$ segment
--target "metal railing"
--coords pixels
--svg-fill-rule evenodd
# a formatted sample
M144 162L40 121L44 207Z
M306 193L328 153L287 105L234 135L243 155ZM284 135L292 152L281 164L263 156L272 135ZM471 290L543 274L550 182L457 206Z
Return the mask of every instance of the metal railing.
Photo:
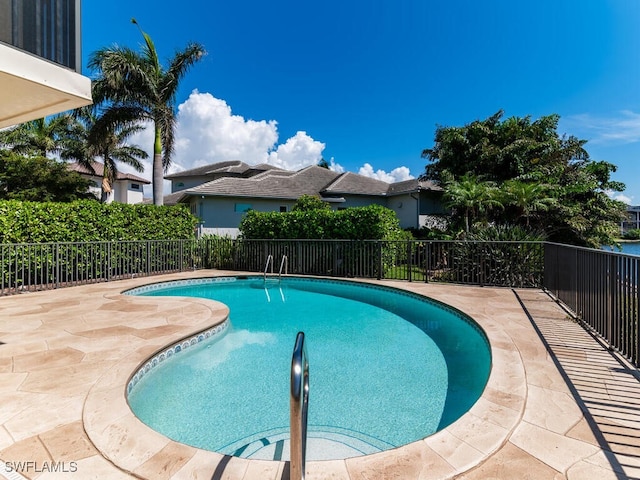
M317 240L234 240L233 269L247 271L261 271L270 254L275 258L286 256L288 269L291 274L404 280L413 281L431 281L492 286L541 287L543 274L543 244L539 242L475 242L441 241Z
M288 258L285 254L282 258L279 270L279 279L281 279L284 269L284 274L287 275L288 273Z
M273 268L273 258L284 258L288 274L385 279L520 288L544 288L575 312L576 317L636 365L640 365L640 340L638 314L640 303L639 277L640 270L639 257L604 251L550 243L522 242L399 241L301 240L249 240L222 238L192 240L22 244L0 244L0 295L58 288L67 286L198 269L220 269L266 273L267 266Z
M305 476L307 431L307 421L309 394L309 363L304 341L305 337L303 332L299 332L297 335L292 356L290 387L290 480L304 480Z
M111 242L74 242L31 244L0 244L0 295L42 290L142 276L162 274L202 268L211 255L207 253L207 246L196 241L174 240L158 240L141 242L133 241Z
M266 280L267 274L269 270L269 266L271 266L271 270L270 273L273 274L273 257L272 255L268 255L265 266L263 275L265 280Z
M640 257L604 251L550 243L545 243L544 288L561 301L573 312L578 320L605 340L610 348L619 352L636 366L640 366L640 336L638 308L640 304L639 275L640 271Z

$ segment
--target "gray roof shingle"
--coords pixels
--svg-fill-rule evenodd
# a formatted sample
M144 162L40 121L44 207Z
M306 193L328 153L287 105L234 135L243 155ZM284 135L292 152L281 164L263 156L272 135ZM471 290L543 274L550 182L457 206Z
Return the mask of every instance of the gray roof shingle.
M323 197L333 197L344 195L392 196L425 190L443 191L441 187L431 181L422 181L415 179L390 184L380 180L349 172L339 173L313 165L294 172L263 164L251 166L239 161L223 162L165 177L170 179L182 176L201 176L209 173L218 175L225 172L230 174L174 194L179 199L194 195L289 199L296 200L303 195L315 195Z
M104 164L96 161L92 161L91 164L93 171L91 171L83 165L77 162L69 163L67 164L67 168L72 171L74 171L82 175L97 176L102 176L104 169ZM120 172L117 172L116 180L123 180L125 179L140 182L138 183L148 184L152 183L148 180L133 174Z
M302 195L316 195L341 174L316 166L309 166L297 172L270 171L248 178L223 177L196 187L188 189L182 192L186 195L243 196L261 198L297 199Z

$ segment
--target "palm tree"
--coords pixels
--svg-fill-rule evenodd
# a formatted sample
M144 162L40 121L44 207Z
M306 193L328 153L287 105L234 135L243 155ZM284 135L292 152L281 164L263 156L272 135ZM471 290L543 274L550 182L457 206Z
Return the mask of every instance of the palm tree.
M555 198L548 196L549 187L540 183L532 182L526 182L518 180L509 180L504 183L503 187L505 194L505 202L517 208L520 212L520 217L524 217L527 228L530 223L530 218L535 212L542 211L546 211L557 202Z
M174 148L174 133L176 121L175 110L175 99L179 83L190 67L204 56L205 50L200 44L191 43L183 50L176 53L165 69L160 63L154 43L149 36L140 28L135 19L131 19L133 23L138 26L145 42L140 53L125 47L115 46L98 50L91 55L88 66L98 72L98 76L94 83L94 102L107 102L108 107L101 120L107 123L125 119L137 122L152 122L154 127L153 169L152 176L154 205L163 205L163 181L164 173L170 164Z
M103 176L101 184L101 201L106 202L111 192L118 173L117 161L132 166L137 172L144 172L144 167L139 160L148 158L148 154L138 146L127 144L130 136L144 129L142 125L136 123L124 121L103 122L92 107L85 107L76 111L78 122L66 149L62 153L62 159L75 159L89 171ZM94 157L101 157L104 165L103 172L94 172Z
M479 214L485 213L494 208L502 208L502 204L499 199L498 191L492 182L485 182L480 180L474 175L470 174L466 174L458 180L449 179L445 184L445 192L443 196L443 200L446 206L455 210L463 212L465 223L465 229L467 233L470 231L471 220Z
M73 118L68 114L61 114L51 117L38 119L26 122L4 131L0 132L0 145L17 154L25 156L38 156L45 157L49 154L58 154L63 151L70 132L73 128Z

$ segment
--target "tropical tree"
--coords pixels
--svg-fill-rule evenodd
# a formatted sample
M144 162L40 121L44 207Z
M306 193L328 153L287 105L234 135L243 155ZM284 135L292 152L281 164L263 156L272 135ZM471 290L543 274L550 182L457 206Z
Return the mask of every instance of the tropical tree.
M139 26L135 19L131 19L133 23L139 27L144 40L141 51L137 52L129 48L116 46L99 49L90 56L89 67L98 73L94 83L94 102L99 103L104 102L107 106L101 121L109 123L132 121L139 122L151 122L154 128L153 165L152 179L154 204L163 205L163 183L164 173L169 166L174 149L174 134L176 122L175 101L180 81L191 66L201 59L205 52L203 47L197 43L191 43L172 57L166 67L161 64L153 40Z
M559 115L548 115L532 122L530 117L502 119L504 112L500 111L485 120L477 120L461 127L437 126L433 147L423 150L423 157L429 161L421 178L443 181L446 185L448 177L457 183L475 177L494 182L496 187L504 192L505 209L500 216L493 216L494 222L517 224L522 217L528 225L533 217L550 240L594 247L615 243L619 222L625 215L625 205L608 197L608 193L625 190L624 184L612 180L611 176L616 170L615 165L604 161L591 161L585 147L586 141L573 136L559 135L557 131ZM553 185L549 189L543 185Z
M45 157L51 154L59 154L65 149L70 133L74 127L74 120L72 116L68 114L60 114L52 117L38 119L23 123L9 129L0 132L0 147L9 150L14 153L25 156L36 156Z
M473 220L479 216L487 213L491 210L501 208L500 196L498 191L493 183L479 180L476 176L470 174L466 174L458 180L451 178L445 182L445 191L443 195L443 200L446 206L453 209L457 212L461 212L464 219L465 231L468 233Z
M129 144L128 140L134 134L144 129L142 125L128 121L118 122L103 122L92 107L85 107L75 112L79 121L61 156L66 159L75 159L87 169L95 174L102 175L101 190L101 201L106 202L111 192L118 173L117 162L132 166L137 172L144 172L144 167L140 160L148 158L148 154L138 146ZM103 172L95 172L93 160L97 157L101 157L103 161Z
M530 227L530 218L538 212L548 211L550 207L556 203L557 199L551 196L549 192L550 188L546 185L535 182L526 182L514 179L505 181L502 188L505 205L510 205L515 207L518 211L520 217L524 217L526 226Z

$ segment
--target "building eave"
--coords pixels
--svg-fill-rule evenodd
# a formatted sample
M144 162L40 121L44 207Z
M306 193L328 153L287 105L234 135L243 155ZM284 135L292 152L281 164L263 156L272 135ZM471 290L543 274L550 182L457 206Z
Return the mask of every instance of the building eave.
M0 65L0 128L6 127L91 104L91 80L75 71L48 61L3 43L0 43L0 57L2 61Z

